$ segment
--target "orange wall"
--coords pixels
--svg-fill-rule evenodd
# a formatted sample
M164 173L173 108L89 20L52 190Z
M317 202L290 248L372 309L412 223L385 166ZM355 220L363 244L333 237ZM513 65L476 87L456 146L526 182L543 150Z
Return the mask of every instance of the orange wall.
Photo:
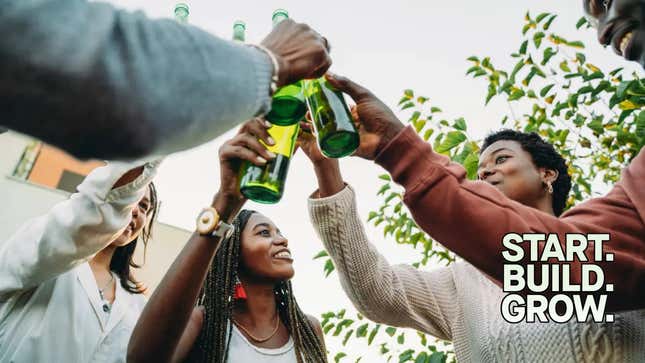
M105 164L100 161L92 161L82 162L74 158L68 154L58 149L48 145L44 144L31 171L28 180L34 183L51 187L56 188L62 175L64 170L66 170L83 175L87 175L91 170Z

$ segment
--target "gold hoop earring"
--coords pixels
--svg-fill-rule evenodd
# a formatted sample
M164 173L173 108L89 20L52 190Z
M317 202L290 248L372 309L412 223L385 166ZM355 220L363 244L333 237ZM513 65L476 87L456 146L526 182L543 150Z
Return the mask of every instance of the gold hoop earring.
M550 182L546 182L546 189L545 187L546 191L550 194L553 194L553 188L551 183Z

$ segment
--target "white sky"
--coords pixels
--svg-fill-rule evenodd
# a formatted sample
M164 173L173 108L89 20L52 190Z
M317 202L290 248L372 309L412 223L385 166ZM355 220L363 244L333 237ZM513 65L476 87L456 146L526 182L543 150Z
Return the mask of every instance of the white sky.
M543 11L559 13L551 29L570 40L581 39L586 45L587 60L603 68L627 64L609 49L605 50L596 43L594 30L577 32L574 25L582 14L582 2L578 0L549 0L531 1L509 0L488 1L472 0L428 1L298 1L293 0L223 1L189 0L190 14L189 22L219 36L231 38L233 21L240 19L247 23L247 42L258 42L270 31L272 10L285 7L295 20L306 22L328 38L332 46L333 72L350 77L368 87L394 109L404 89L410 88L428 97L434 105L442 108L449 119L464 116L468 123L470 135L480 137L500 127L499 120L509 111L504 101L495 100L485 109L484 102L487 83L482 79L474 80L464 75L470 64L465 59L471 55L491 56L493 64L511 69L514 62L508 55L519 48L524 14L528 8L534 16ZM274 220L289 239L291 248L296 259L294 284L300 305L308 313L318 315L323 312L352 306L341 290L336 274L324 279L322 272L322 263L311 259L322 247L308 219L306 199L316 186L313 172L304 154L297 154L291 165L284 199L277 205L267 206L248 203L246 207L259 210ZM225 139L226 135L206 145L168 158L160 171L156 181L163 204L159 220L190 230L194 229L194 218L200 209L209 204L218 187L218 148ZM365 220L368 213L378 207L381 199L375 196L380 184L376 176L384 172L373 163L347 157L341 163L345 180L357 189L359 209ZM140 9L153 17L171 17L175 0L112 0L108 2L130 9ZM367 228L372 240L392 263L411 261L414 253L383 239L381 229ZM639 69L634 64L628 69Z

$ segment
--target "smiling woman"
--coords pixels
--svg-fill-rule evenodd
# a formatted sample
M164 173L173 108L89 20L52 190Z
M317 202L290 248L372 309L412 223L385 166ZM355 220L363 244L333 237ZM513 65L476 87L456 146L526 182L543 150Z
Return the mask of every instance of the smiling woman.
M244 160L260 166L276 156L270 154L258 140L269 144L266 122L255 118L243 125L238 134L220 148L220 189L210 207L204 209L197 219L197 229L162 281L148 303L134 331L128 347L128 362L214 362L321 363L327 361L322 331L319 321L302 313L295 299L290 280L294 276L293 261L287 239L271 219L257 212L245 210L238 212L247 200L239 192L239 170Z

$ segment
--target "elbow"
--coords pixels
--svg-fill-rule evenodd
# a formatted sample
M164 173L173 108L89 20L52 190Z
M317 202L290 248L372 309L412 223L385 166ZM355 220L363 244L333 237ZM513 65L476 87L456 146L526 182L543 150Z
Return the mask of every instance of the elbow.
M69 145L69 152L76 157L82 159L86 159L97 158L110 160L119 159L138 159L153 154L158 143L154 130L150 127L145 127L142 122L137 125L131 122L122 122L114 121L114 123L110 124L87 131L83 137L78 137L75 144Z

